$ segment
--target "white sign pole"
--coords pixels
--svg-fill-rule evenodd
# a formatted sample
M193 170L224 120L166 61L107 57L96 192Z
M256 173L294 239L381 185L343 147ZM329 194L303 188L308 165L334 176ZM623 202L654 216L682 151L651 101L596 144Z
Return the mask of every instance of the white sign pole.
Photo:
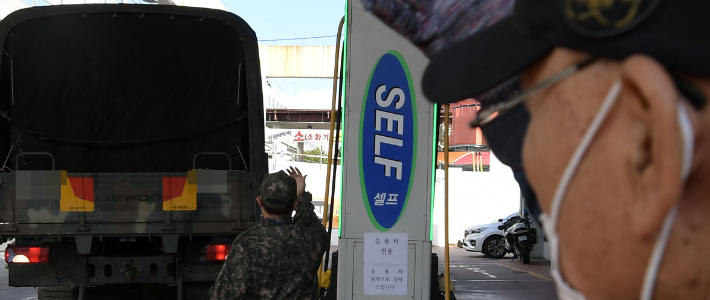
M393 299L422 300L430 298L431 274L431 213L435 114L434 106L424 96L420 83L428 60L419 49L363 9L361 1L348 0L345 93L343 196L339 246L337 299Z

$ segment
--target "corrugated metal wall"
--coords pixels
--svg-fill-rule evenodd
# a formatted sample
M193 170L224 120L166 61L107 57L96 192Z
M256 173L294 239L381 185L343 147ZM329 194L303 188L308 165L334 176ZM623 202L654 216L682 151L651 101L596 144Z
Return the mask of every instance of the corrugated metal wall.
M469 125L470 121L473 119L480 108L476 100L470 99L451 104L452 116L452 132L450 138L450 146L465 145L483 145L487 144L479 128L471 128Z

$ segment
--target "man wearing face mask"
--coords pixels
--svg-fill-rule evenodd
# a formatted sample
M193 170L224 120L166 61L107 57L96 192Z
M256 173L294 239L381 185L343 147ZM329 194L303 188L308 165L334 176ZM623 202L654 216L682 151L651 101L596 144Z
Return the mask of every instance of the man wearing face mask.
M707 299L710 295L710 260L702 258L710 248L710 187L707 183L710 167L710 110L706 103L710 90L710 23L705 19L710 10L710 0L518 0L514 2L501 0L362 0L366 8L422 49L431 59L423 79L423 89L428 99L438 103L448 103L474 97L485 106L471 125L481 127L494 154L512 168L528 205L542 222L551 246L553 276L561 299Z

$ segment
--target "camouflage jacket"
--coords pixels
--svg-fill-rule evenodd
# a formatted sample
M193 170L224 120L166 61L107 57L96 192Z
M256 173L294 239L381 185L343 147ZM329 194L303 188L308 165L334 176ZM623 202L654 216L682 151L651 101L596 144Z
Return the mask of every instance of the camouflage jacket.
M210 293L210 300L240 299L318 299L317 271L326 248L329 244L329 237L314 211L310 193L306 192L299 196L295 217L281 217L271 220L263 220L255 227L236 238L230 251Z

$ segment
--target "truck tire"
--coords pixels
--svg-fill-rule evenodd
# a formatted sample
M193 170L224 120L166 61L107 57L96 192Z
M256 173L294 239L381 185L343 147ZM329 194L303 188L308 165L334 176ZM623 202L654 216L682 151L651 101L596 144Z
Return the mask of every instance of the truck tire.
M78 288L73 286L52 286L50 287L38 287L38 300L74 300L78 299Z

